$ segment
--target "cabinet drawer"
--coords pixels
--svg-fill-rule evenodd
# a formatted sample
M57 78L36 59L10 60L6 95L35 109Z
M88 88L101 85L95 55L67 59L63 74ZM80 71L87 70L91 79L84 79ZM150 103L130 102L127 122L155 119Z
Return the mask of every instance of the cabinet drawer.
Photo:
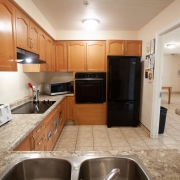
M55 108L45 119L45 127L49 126L48 125L52 120L55 115L58 111L58 108Z
M34 145L34 150L37 151L38 151L46 140L46 135L44 130L39 137L35 140Z
M42 133L45 128L45 121L43 120L33 131L33 135L34 139L38 139L37 138L41 133L41 131Z

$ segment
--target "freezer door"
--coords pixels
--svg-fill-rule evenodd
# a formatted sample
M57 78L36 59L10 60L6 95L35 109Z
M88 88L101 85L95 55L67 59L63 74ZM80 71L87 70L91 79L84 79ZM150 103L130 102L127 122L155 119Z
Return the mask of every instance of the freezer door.
M137 57L110 57L108 61L108 66L109 70L108 77L108 99L114 101L112 100L129 101L139 101L140 97L140 93L141 73L141 68L140 59Z
M139 102L109 102L108 105L108 127L115 126L134 126L134 127L138 126L139 122Z

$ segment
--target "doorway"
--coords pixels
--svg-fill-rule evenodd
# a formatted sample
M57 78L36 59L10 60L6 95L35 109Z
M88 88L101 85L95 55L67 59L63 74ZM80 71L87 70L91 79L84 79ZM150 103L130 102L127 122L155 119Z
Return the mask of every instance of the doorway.
M163 65L164 47L164 40L163 36L175 29L180 27L180 18L175 21L167 26L156 33L156 46L155 53L156 51L155 58L155 62L156 60L155 66L154 77L153 96L152 113L151 126L150 137L153 138L158 138L159 121L159 117L160 111L159 111L161 103L161 94L163 71Z

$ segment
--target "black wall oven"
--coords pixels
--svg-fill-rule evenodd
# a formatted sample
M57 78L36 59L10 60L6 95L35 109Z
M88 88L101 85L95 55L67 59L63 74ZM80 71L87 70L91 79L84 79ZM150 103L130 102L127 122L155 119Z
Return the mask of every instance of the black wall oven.
M102 72L91 72L85 73L77 72L75 75L75 95L76 103L101 103L106 102L106 73Z

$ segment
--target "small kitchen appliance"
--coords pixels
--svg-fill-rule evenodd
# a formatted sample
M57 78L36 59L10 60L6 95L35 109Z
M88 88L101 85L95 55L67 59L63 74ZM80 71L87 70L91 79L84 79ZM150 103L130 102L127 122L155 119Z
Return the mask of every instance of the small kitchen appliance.
M12 120L12 116L10 108L11 107L7 104L3 104L5 105L0 104L0 126L1 126L7 122L11 120Z
M43 85L43 92L48 95L58 95L62 94L73 93L73 82L71 81L69 82L44 82Z

